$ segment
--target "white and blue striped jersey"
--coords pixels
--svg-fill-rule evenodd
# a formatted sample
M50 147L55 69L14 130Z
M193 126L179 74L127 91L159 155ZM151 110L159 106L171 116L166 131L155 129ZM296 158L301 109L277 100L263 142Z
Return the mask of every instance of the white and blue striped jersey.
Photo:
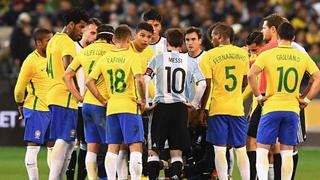
M191 102L193 99L195 95L196 89L196 82L193 81L192 84L193 82L194 88L192 89L190 89L189 94L187 96L189 102ZM199 62L201 58L205 53L206 52L202 50L200 54L195 57L191 57L189 54L188 56L192 59L199 64Z
M165 103L186 102L188 101L188 97L191 89L194 89L194 82L198 82L205 79L199 68L198 64L187 54L183 54L176 51L166 52L162 54L156 56L150 63L146 74L150 76L155 79L155 84L156 94L154 100L155 103Z
M155 56L161 54L165 52L168 52L167 47L167 42L166 38L162 37L160 37L159 41L153 44L150 44L150 45L154 51L155 52Z

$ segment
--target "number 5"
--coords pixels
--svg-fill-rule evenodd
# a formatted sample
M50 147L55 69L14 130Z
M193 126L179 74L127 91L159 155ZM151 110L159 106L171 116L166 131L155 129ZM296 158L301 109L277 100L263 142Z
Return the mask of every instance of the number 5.
M231 87L229 85L225 85L225 89L230 92L234 90L235 90L235 89L237 85L237 79L235 75L230 73L230 71L235 69L235 66L226 66L225 68L226 80L230 79L234 82L233 83Z

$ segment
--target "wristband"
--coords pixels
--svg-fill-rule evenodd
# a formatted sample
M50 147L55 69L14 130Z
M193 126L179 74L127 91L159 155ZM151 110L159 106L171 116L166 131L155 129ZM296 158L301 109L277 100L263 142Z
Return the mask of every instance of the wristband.
M303 99L306 104L308 104L312 101L306 97Z
M262 100L263 96L260 94L259 96L255 97L257 101Z

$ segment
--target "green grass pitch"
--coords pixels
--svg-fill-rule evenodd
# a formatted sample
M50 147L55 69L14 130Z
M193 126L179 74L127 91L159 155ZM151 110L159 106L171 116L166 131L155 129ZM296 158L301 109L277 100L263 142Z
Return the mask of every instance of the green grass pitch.
M23 180L27 179L27 173L25 169L24 162L25 148L21 147L0 147L0 180L10 180L8 179L16 180ZM299 159L298 170L296 176L297 180L303 179L314 180L320 180L320 149L300 149L299 152ZM47 166L46 157L46 148L42 147L40 153L39 151L38 163L40 179L48 179L48 175L49 171ZM234 175L234 179L236 180L240 179L237 167L235 167Z

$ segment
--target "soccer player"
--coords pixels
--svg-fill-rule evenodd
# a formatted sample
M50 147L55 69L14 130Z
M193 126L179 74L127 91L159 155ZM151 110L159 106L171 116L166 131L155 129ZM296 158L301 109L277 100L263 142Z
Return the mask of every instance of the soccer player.
M94 97L90 91L85 94L84 98L82 111L84 119L84 125L85 141L87 144L87 153L85 159L85 161L89 179L97 179L97 155L99 151L99 146L106 143L105 137L106 135L105 130L105 126L106 122L105 117L106 107L102 104ZM102 56L107 52L114 48L114 46L112 43L112 39L114 32L113 27L108 25L100 25L97 30L97 40L90 45L81 50L69 66L64 74L64 78L66 85L73 96L81 96L81 92L78 91L73 85L73 79L76 75L76 71L81 67L82 67L85 73L85 78L88 78L88 75L99 61ZM102 95L105 99L107 98L106 89L104 80L101 76L96 83L97 88Z
M78 113L77 134L77 138L76 147L73 152L71 158L66 174L68 180L72 180L74 179L74 175L76 163L78 162L78 168L77 179L80 180L84 180L87 176L85 161L87 149L85 140L84 136L84 132L82 112L82 102L78 102ZM75 42L76 46L76 50L77 54L81 51L80 50L89 45L95 41L97 36L97 27L101 25L101 21L95 18L90 18L84 30L81 40ZM79 88L81 96L84 96L85 90L85 82L86 78L85 77L85 73L82 67L80 67L77 71L77 81ZM80 145L79 149L78 160L77 162L77 147L79 145Z
M282 164L281 169L281 179L290 180L292 176L293 166L293 146L297 144L297 135L299 120L299 103L301 108L305 107L313 98L317 95L320 83L320 73L318 68L309 56L292 48L292 42L294 38L295 31L292 25L287 22L283 22L278 28L278 34L280 39L278 48L274 48L259 55L250 70L248 78L250 86L259 104L263 105L262 112L262 117L259 124L257 135L257 158L256 167L259 180L268 180L268 152L271 145L276 143L278 137L280 144ZM311 87L305 97L299 97L299 89L302 78L305 71L309 72L313 81ZM256 78L263 69L266 72L267 84L266 96L262 96Z
M146 103L145 94L145 85L141 65L140 56L129 49L130 45L131 31L127 25L120 25L115 31L114 39L115 45L115 49L107 53L103 56L90 74L87 83L87 87L100 102L108 106L107 111L106 137L107 137L108 150L105 161L105 165L107 174L109 180L116 180L116 172L117 158L119 151L120 145L124 140L124 143L129 145L130 153L130 161L129 168L132 180L140 180L142 172L142 143L144 139L143 130L143 126L141 116L141 112L144 108ZM108 100L102 97L95 84L95 82L101 74L105 80L107 88ZM139 94L140 100L138 100L138 95Z
M249 66L249 62L247 53L244 49L231 45L230 42L231 36L233 31L231 27L225 24L217 24L212 31L212 41L215 48L207 52L200 61L200 67L206 78L208 90L205 91L205 94L201 104L200 120L203 121L205 106L209 93L210 85L212 80L213 84L211 101L208 122L207 141L214 144L215 158L215 163L218 174L220 180L227 180L228 178L226 154L226 146L229 145L235 147L237 156L238 166L242 179L249 179L250 175L249 168L249 161L246 152L246 137L247 123L244 116L244 111L242 97L242 86L246 84L245 81Z
M142 22L137 25L136 31L134 35L134 40L130 42L130 47L129 49L136 53L140 56L141 64L142 71L145 72L147 68L147 64L151 61L154 56L154 52L152 48L151 48L149 44L150 44L153 32L153 28L150 24L143 22ZM120 148L120 149L117 162L117 174L119 179L127 179L128 173L128 165L127 167L128 159L128 148L126 145L122 144ZM142 116L143 120L144 127L144 131L147 132L148 119L149 115L144 112ZM147 98L148 103L153 101L148 97L154 97L154 88L150 83L149 88L149 94ZM147 158L147 153L143 152L143 160L145 161ZM144 162L143 165L144 174L147 174L144 172L148 169L144 166L148 163ZM148 134L145 134L145 139L147 139L146 135Z
M68 90L62 78L64 72L76 54L76 49L74 41L80 40L82 35L83 30L89 18L85 11L77 8L75 8L65 13L64 24L65 26L62 31L55 34L48 43L46 54L47 54L47 69L48 75L51 80L51 87L47 93L47 101L51 114L50 138L55 139L56 141L52 153L52 158L49 179L62 179L68 166L74 146L74 141L76 137L77 117L77 112L78 102L83 100L82 96L73 97Z
M151 9L143 14L143 20L149 24L153 26L153 34L152 39L150 44L152 48L154 51L155 55L161 54L165 52L167 52L167 42L166 38L162 37L161 36L162 24L161 26L162 17L160 13L156 10L155 9Z
M154 101L155 105L154 109L154 113L151 126L151 143L153 150L149 152L148 163L156 165L151 169L149 169L149 179L153 180L158 178L159 174L159 153L164 149L165 141L168 140L170 150L171 162L171 172L170 179L181 179L182 163L182 150L188 150L190 146L190 141L187 126L187 121L188 115L187 110L187 106L195 111L198 105L206 86L203 76L197 64L193 59L189 58L187 54L183 54L179 52L183 44L183 34L180 29L169 29L166 34L167 40L167 46L170 51L156 56L149 64L146 73L147 82L155 76L156 80L156 95ZM185 105L188 101L187 95L191 88L194 88L194 84L191 83L192 79L198 86L198 90L191 104Z
M29 179L39 180L39 176L37 164L37 156L40 149L40 145L46 143L48 148L47 161L50 169L50 155L53 144L49 137L50 127L50 114L46 100L46 94L50 87L50 85L46 71L46 48L48 42L52 36L52 33L46 29L41 28L34 31L33 37L35 42L36 50L30 53L22 65L15 88L14 93L15 100L17 104L21 119L25 118L25 130L24 139L27 143L27 149L25 157L25 164L28 174ZM25 92L26 88L28 93L26 98L25 96Z

